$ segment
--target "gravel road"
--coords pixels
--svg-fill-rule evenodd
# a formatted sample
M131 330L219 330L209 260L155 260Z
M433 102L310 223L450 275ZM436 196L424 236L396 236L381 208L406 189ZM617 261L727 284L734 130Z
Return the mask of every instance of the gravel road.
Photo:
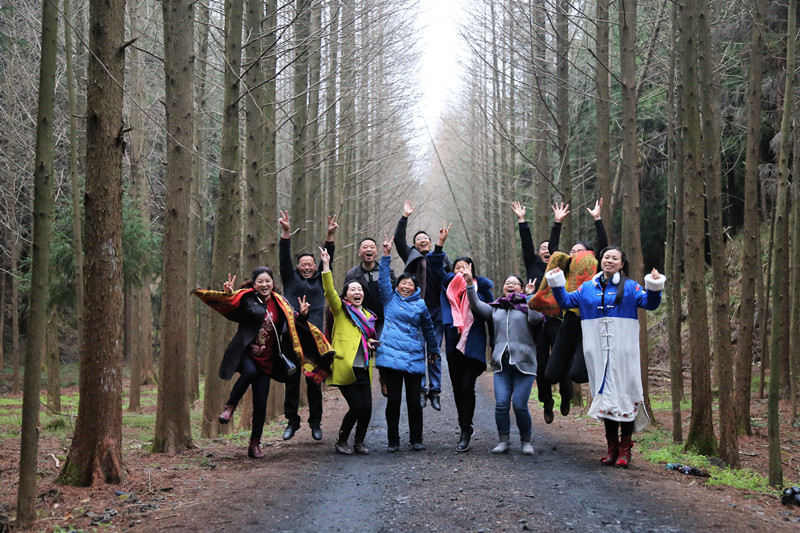
M632 468L626 470L599 465L603 444L577 430L559 431L559 413L554 424L545 425L539 410L534 411L534 456L522 456L512 417L512 452L500 456L488 453L496 442L491 374L486 373L479 380L473 447L466 454L454 451L459 432L449 382L445 378L442 412L425 408L424 451L414 453L406 443L399 453L387 453L383 397L376 393L372 422L366 441L372 452L369 456L345 456L333 454L331 442L339 421L326 416L326 434L323 443L298 439L269 452L274 468L257 469L245 490L249 498L232 498L215 526L225 531L372 531L377 532L444 531L633 531L637 532L714 531L727 528L684 497L659 490L657 479L637 473L635 448ZM274 485L277 480L281 489L264 491L256 505L251 504L253 493L266 484ZM404 413L401 419L401 440L407 441L407 423ZM334 389L331 401L344 403Z

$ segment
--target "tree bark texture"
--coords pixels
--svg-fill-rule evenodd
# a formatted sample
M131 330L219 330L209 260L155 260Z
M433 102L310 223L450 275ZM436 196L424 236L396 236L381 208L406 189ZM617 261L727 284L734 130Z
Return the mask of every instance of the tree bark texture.
M31 260L31 281L27 333L20 447L19 482L17 505L17 524L23 527L31 524L36 518L36 484L37 476L39 403L41 380L41 358L46 348L50 241L53 199L54 133L53 128L54 120L58 18L57 4L51 2L42 2L41 61L40 65L34 172L33 229Z
M80 401L72 445L57 481L63 484L85 486L100 482L119 483L125 478L121 449L122 395L122 329L123 315L122 222L122 158L124 151L122 110L124 74L124 0L92 1L90 5L90 59L88 73L87 112L87 170L84 202L86 213L86 253L85 268L86 284L94 289L86 294L86 313L81 357L79 385Z

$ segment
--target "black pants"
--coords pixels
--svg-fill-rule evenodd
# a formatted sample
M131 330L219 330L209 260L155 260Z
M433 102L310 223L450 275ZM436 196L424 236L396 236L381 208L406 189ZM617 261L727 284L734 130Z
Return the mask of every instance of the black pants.
M339 440L346 442L354 425L356 425L354 441L358 443L363 442L371 419L372 407L371 387L368 370L361 368L354 368L356 379L355 383L338 387L349 408L342 421L339 432Z
M579 316L569 311L565 313L554 344L545 372L545 379L551 382L559 382L565 378L578 383L588 383L588 376L582 346L582 333ZM570 385L570 399L572 397Z
M407 407L410 439L411 444L422 443L423 419L423 414L420 402L421 380L420 375L384 368L381 374L386 383L388 395L385 413L387 423L388 439L389 446L400 444L399 430L399 424L403 385L405 384L406 403Z
M536 379L538 395L538 400L545 405L552 404L553 400L551 387L554 383L558 383L561 396L568 401L573 396L572 382L565 374L559 376L555 379L550 379L547 375L546 371L551 363L553 356L551 352L556 342L562 321L559 317L552 317L548 316L540 328L536 337L537 365L538 370Z
M476 380L486 369L486 363L466 356L455 348L447 356L449 373L453 389L453 397L457 408L459 427L463 430L468 431L472 430L472 424L476 403L475 388Z
M289 377L285 385L285 393L284 412L289 424L299 428L301 420L298 414L300 396L300 381L302 373L302 369L298 368L294 375ZM314 428L320 426L323 408L321 387L313 379L306 377L308 406L309 406L309 417L308 422L310 427Z
M252 396L253 408L251 434L251 439L261 439L266 416L266 406L270 383L270 376L258 369L250 355L244 354L237 370L241 374L232 389L227 403L237 406L248 387L252 387Z
M634 430L634 422L621 422L607 419L603 419L605 428L605 432L607 436L612 436L612 437L617 435L620 427L621 427L621 436L625 437L629 437L633 434Z

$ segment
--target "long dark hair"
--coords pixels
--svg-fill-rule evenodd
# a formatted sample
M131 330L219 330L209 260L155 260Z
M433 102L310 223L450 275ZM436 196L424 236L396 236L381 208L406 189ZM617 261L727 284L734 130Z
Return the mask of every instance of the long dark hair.
M358 284L361 286L365 296L368 294L368 289L363 282L357 279L354 279L349 281L345 282L342 291L339 296L341 300L345 300L350 284Z

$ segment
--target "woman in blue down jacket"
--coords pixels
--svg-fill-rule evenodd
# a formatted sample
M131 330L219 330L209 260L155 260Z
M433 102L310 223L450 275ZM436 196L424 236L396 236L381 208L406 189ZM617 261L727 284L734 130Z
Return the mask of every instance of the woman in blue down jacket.
M388 452L398 452L400 447L399 428L400 408L403 384L405 385L409 425L410 442L414 451L423 450L422 439L423 421L422 408L419 401L422 375L425 371L425 351L422 340L426 341L429 358L439 357L439 349L430 315L413 275L405 273L398 277L396 289L391 289L390 272L392 241L387 236L383 243L384 254L379 265L379 290L384 309L385 322L376 357L376 364L386 382L388 395L385 414L388 434Z

